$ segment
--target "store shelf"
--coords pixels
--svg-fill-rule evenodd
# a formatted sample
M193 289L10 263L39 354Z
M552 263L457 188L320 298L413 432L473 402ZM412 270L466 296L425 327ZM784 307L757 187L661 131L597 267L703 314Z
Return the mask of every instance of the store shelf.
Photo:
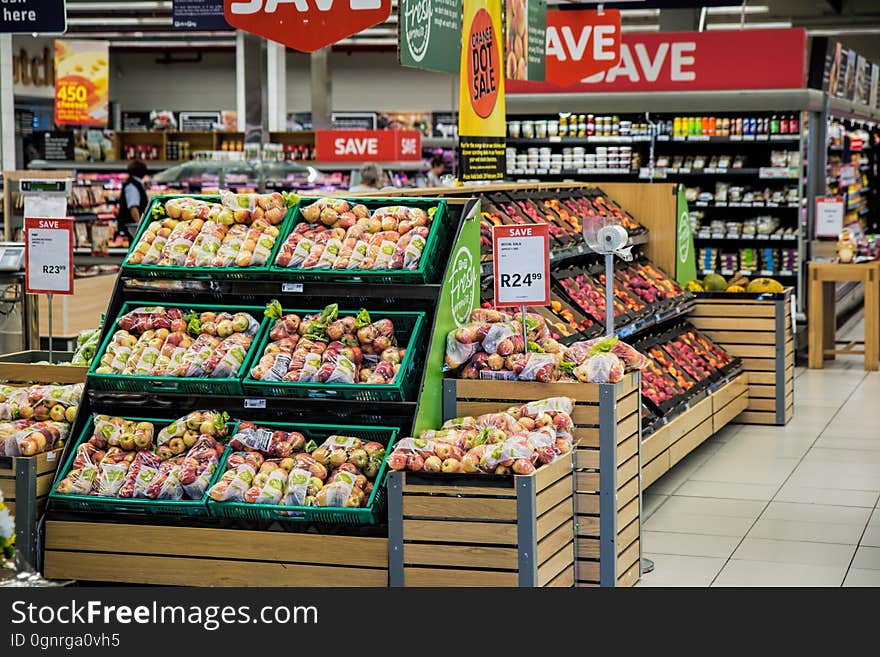
M97 171L124 172L128 164L128 161L94 162L88 161L57 161L33 160L29 163L28 168L33 169L60 170ZM148 160L143 162L147 167L149 171L159 171L183 163L183 161Z
M800 203L781 203L741 202L730 202L724 203L701 201L688 201L689 206L700 208L749 208L772 209L795 209L800 208Z
M583 175L604 175L631 176L639 174L638 170L624 169L612 169L608 168L604 169L593 168L565 169L537 169L533 170L517 169L507 169L508 176L533 176L556 175L568 176Z
M764 180L796 180L799 175L797 170L793 171L787 168L775 167L747 168L711 168L707 167L698 169L684 168L663 167L656 168L651 172L646 168L642 168L639 173L641 178L649 178L653 172L653 177L665 178L669 176L733 176L754 177Z
M695 302L694 298L690 297L685 299L683 302L673 307L636 320L630 323L620 326L615 326L615 331L620 338L630 339L635 336L649 329L686 314L693 309Z
M651 141L651 136L647 135L639 135L637 136L599 136L577 137L558 137L536 138L507 138L506 143L511 146L521 145L526 146L540 146L553 145L572 146L592 144L619 144L646 143Z
M762 277L784 278L797 277L797 272L786 270L773 271L771 270L728 270L724 269L720 270L704 269L698 271L704 276L712 274L719 274L727 277L739 274L746 276L751 276L756 275Z
M795 143L800 141L799 135L795 134L761 134L757 135L710 136L701 135L679 136L657 135L656 142L675 143L734 143L738 144L745 143Z
M708 236L702 236L698 234L694 236L695 241L712 242L757 242L788 243L795 243L799 240L797 236L788 237L769 235L745 236L730 236L717 234Z

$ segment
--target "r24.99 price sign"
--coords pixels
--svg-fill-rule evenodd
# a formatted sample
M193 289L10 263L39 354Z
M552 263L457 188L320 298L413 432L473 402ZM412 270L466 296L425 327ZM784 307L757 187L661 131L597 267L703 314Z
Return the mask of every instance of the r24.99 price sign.
M65 218L25 218L25 258L26 270L25 285L27 294L59 294L68 295L73 294L73 257L72 244L73 220Z
M510 225L493 227L493 252L495 305L500 307L519 306L541 306L550 304L549 247L548 225L544 224L533 225Z

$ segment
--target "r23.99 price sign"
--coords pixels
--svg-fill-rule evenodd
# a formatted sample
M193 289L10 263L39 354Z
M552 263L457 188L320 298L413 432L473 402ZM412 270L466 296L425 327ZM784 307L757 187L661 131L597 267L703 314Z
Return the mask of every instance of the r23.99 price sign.
M493 245L494 291L495 305L499 307L547 306L550 302L549 247L549 233L547 224L536 224L532 225L517 225L493 226Z
M65 218L29 218L25 219L25 260L26 268L25 285L27 294L57 294L68 295L73 294L73 259L72 244L73 220Z

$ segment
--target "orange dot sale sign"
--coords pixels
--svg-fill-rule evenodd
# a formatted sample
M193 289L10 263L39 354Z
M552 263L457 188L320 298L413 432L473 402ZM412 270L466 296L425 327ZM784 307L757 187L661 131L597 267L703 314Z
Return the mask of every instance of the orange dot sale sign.
M55 40L55 68L56 72L55 93L55 123L59 125L104 126L108 125L109 109L109 43L105 41L85 41Z

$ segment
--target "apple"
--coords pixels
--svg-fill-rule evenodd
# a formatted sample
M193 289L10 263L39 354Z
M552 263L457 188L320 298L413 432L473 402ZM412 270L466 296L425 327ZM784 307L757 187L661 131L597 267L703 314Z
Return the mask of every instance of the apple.
M422 470L425 462L423 458L418 454L413 454L408 456L407 457L406 466L408 470L416 472Z
M446 458L442 463L441 470L445 473L457 473L462 471L462 462L457 459L451 458Z
M119 445L124 451L133 451L138 447L135 440L133 434L125 434L120 438Z
M232 318L232 323L234 331L241 333L247 331L250 325L249 317L244 313L238 313Z
M437 442L434 446L434 454L442 460L444 460L451 458L453 454L453 446L447 443Z
M24 438L19 443L19 450L22 456L33 456L38 453L38 446L36 441L31 438Z
M44 404L41 403L35 407L33 415L34 419L38 421L48 421L50 417L50 411L48 407Z
M424 470L428 472L440 472L442 467L442 462L440 458L436 455L432 455L424 460Z
M531 474L535 471L535 467L528 459L524 459L520 458L515 461L512 466L512 469L515 474L522 475L527 475Z
M168 442L168 446L174 455L182 454L186 449L186 445L184 441L181 437L175 437Z
M65 409L65 419L68 423L73 424L75 420L78 408L78 406L70 406Z
M470 452L465 454L461 461L461 471L469 474L476 473L479 469L480 456Z
M193 412L188 415L185 420L185 425L187 429L194 431L198 430L203 420L202 415L198 412Z
M387 457L387 461L390 468L397 471L401 471L405 469L407 465L407 456L401 452L393 452Z
M134 435L134 442L136 449L140 450L144 450L149 449L152 442L151 436L142 432L139 432Z
M50 412L50 417L52 421L58 422L62 422L66 420L65 407L60 404L56 404L51 407Z
M282 459L279 464L280 468L288 472L294 469L295 465L295 461L292 457L288 457Z
M213 436L217 434L217 430L213 422L209 420L205 420L199 425L198 429L199 433L204 435Z
M29 405L21 405L18 410L18 417L22 419L31 419L34 415L34 408Z

